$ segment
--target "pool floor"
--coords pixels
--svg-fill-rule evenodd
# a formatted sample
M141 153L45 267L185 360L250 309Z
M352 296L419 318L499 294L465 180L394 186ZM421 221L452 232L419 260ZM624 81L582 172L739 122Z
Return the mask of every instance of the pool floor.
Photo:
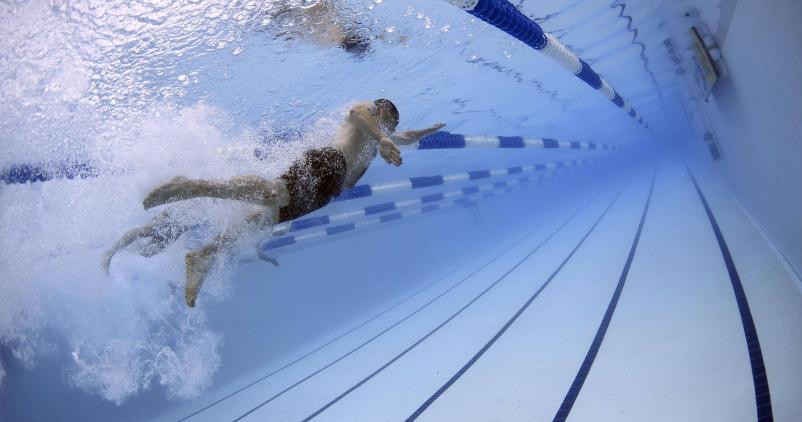
M690 171L677 156L645 168L570 209L491 248L474 261L452 269L450 274L367 321L331 334L335 340L272 365L164 416L163 420L405 420L541 420L650 421L707 420L752 421L772 414L778 420L793 420L802 410L797 394L802 388L802 339L799 335L802 307L799 286L765 238L708 168L697 166ZM717 223L737 274L735 283L711 222ZM711 220L690 175L694 175L712 212ZM748 310L739 309L736 285L741 285Z

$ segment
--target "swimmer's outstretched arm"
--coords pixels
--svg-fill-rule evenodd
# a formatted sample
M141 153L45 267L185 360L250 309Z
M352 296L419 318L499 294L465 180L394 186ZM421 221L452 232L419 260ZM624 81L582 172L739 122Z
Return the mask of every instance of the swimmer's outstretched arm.
M398 145L408 145L416 142L424 137L435 133L446 125L443 123L437 123L429 128L405 131L394 134L389 138Z

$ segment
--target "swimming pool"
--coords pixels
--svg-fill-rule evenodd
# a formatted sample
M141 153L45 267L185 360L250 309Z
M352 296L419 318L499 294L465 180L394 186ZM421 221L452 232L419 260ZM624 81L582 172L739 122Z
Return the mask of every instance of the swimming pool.
M743 2L567 0L479 1L481 7L505 7L506 12L465 13L473 2L391 1L148 1L122 5L103 2L17 2L0 4L1 199L0 410L1 420L592 420L797 420L800 414L802 327L799 268L798 175L786 159L750 153L742 139L760 128L766 139L791 139L795 134L733 119L734 111L786 123L799 114L797 75L764 82L765 98L743 87L752 47L737 55L765 9ZM150 189L176 175L210 178L252 173L275 178L308 148L327 145L354 101L388 97L400 108L401 130L445 122L444 131L404 150L402 167L374 162L356 187L322 209L253 240L215 268L193 310L183 304L184 254L238 220L253 207L232 201L201 199L168 207L194 228L163 253L147 258L123 251L114 258L109 277L100 269L101 256L129 228L144 224L161 210L143 211L140 203ZM705 23L716 37L730 68L709 97L698 88L687 28ZM796 67L795 49L782 48L790 58L761 61L767 69ZM793 157L796 146L767 141L763 150ZM751 187L755 175L764 175L779 187ZM540 39L520 16L552 35ZM279 267L258 259L259 251L277 259ZM787 20L800 8L783 3Z

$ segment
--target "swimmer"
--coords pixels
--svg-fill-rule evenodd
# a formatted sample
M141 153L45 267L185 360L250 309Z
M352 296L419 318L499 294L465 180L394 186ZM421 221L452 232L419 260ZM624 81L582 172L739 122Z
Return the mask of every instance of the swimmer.
M372 102L361 102L352 107L330 146L308 150L278 178L270 180L254 175L239 176L224 180L193 180L180 176L153 190L143 201L144 208L148 209L161 205L194 198L206 197L238 200L262 206L262 210L250 214L240 223L229 227L201 249L188 252L185 257L186 274L185 299L188 306L194 307L197 296L207 274L220 253L230 250L234 243L246 233L271 229L274 224L295 219L323 207L343 191L356 185L378 152L387 163L398 166L403 162L398 146L416 142L421 138L436 132L444 126L441 122L428 128L394 133L399 121L399 114L395 105L387 99L379 99Z
M280 32L279 35L289 38L303 38L324 45L338 46L355 58L363 58L371 52L371 39L375 38L359 22L355 20L353 15L345 13L341 2L334 0L319 0L319 1L301 6L295 5L286 5L270 17L278 22L278 27L287 32Z

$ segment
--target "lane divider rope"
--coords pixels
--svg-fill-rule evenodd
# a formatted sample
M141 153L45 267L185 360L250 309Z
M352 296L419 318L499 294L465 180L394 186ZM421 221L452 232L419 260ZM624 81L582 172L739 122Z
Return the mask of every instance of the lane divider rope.
M615 150L622 149L621 145L605 143L565 141L548 138L536 138L517 136L488 136L455 134L444 130L427 136L412 144L400 146L401 149L416 149L420 150L443 149L488 148L495 148L506 149L511 148L554 149Z
M592 164L599 162L599 158L571 160L563 160L546 163L495 169L476 170L445 175L436 175L410 178L401 180L376 184L362 184L345 191L331 201L336 202L368 197L380 194L395 193L448 184L495 177L512 175L531 172Z
M648 128L643 118L608 82L592 69L588 63L578 57L558 41L557 37L544 31L539 25L526 16L507 0L444 0L451 4L511 35L522 42L547 56L603 95L639 123Z
M576 168L559 172L547 173L536 177L524 176L517 178L511 178L497 182L478 185L472 185L450 191L430 193L416 198L378 203L353 210L345 211L333 214L325 214L300 218L290 221L277 224L273 226L272 233L274 237L355 218L360 218L408 207L424 205L492 189L532 182L539 180L557 177L568 173Z
M270 251L296 244L358 230L366 227L398 220L407 217L424 214L434 211L446 209L455 206L471 206L478 200L490 198L500 193L508 193L520 188L524 188L550 180L561 176L561 174L552 173L535 177L527 177L478 186L473 186L449 192L430 195L406 201L389 202L368 207L361 210L336 214L319 219L308 219L309 223L317 226L352 217L370 216L403 208L412 208L407 211L383 214L377 217L370 217L349 223L309 232L299 235L287 235L272 239L263 243L261 247L261 251ZM301 231L311 226L296 228Z

